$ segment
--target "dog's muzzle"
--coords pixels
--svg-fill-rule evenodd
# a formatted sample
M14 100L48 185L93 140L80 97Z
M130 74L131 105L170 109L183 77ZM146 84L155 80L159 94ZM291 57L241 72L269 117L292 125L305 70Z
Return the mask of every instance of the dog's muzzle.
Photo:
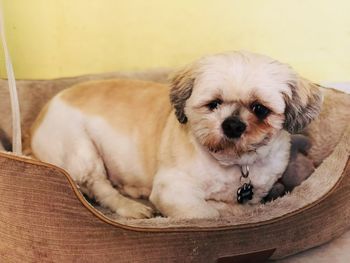
M225 135L226 136L231 139L235 138L239 138L246 129L246 124L242 122L239 118L235 117L229 117L225 119L221 126L222 126L222 129Z

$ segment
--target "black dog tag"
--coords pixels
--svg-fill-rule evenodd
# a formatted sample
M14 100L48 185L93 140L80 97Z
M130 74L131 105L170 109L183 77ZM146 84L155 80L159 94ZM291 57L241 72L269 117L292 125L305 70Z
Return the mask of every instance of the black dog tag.
M245 183L240 187L238 188L237 193L237 202L241 204L249 200L252 200L253 196L253 186L249 183Z

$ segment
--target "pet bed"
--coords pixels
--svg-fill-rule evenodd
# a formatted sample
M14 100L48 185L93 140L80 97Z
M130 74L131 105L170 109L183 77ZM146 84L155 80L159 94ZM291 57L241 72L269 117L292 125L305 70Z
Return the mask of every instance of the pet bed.
M269 258L278 259L322 244L340 235L350 227L350 131L349 125L344 125L340 132L327 134L327 138L334 141L333 146L320 154L316 152L310 153L321 160L327 156L311 176L290 194L264 205L254 206L240 206L233 211L221 204L217 204L225 211L234 212L216 220L176 220L165 218L158 218L138 220L128 220L114 217L107 212L93 207L83 196L70 177L64 170L49 164L4 151L0 152L0 262L193 262L261 262ZM92 79L123 78L132 78L165 82L169 70L135 73L119 73L95 75L55 80L29 81L21 81L17 83L22 116L22 129L25 136L31 123L41 108L55 93L76 83ZM10 104L6 81L0 79L0 128L4 129L4 134L11 134ZM338 92L335 97L342 101L344 107L349 107L349 95ZM328 130L321 121L317 132L326 134Z

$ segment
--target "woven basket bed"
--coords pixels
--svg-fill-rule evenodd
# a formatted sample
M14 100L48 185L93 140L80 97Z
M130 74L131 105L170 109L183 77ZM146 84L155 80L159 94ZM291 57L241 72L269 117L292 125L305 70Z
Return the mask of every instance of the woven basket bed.
M67 172L53 165L0 150L0 262L261 262L269 258L278 259L320 245L340 235L350 227L350 134L349 125L350 115L343 108L350 108L349 95L329 89L323 92L330 93L342 109L326 109L316 121L313 129L308 135L317 134L318 142L314 141L317 149L311 149L310 153L318 167L312 175L291 193L272 202L257 206L242 206L233 213L216 220L177 220L165 218L130 220L119 218L89 203L79 191ZM147 72L102 74L55 80L17 81L22 118L22 129L25 137L31 124L42 107L51 97L61 90L77 83L92 79L131 78L165 82L169 70L161 70ZM6 135L11 133L10 104L6 81L0 79L0 127ZM332 114L344 114L341 128L332 132ZM322 148L322 144L327 145L327 149Z

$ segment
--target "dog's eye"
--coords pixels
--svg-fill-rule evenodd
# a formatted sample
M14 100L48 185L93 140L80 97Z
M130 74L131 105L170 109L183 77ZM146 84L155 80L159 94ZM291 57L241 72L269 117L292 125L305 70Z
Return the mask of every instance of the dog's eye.
M218 99L213 101L212 101L206 105L208 108L208 109L213 110L217 108L218 106L222 104L222 100Z
M261 104L257 103L253 103L251 106L251 108L252 110L259 119L263 119L267 117L267 116L271 111L266 107Z

